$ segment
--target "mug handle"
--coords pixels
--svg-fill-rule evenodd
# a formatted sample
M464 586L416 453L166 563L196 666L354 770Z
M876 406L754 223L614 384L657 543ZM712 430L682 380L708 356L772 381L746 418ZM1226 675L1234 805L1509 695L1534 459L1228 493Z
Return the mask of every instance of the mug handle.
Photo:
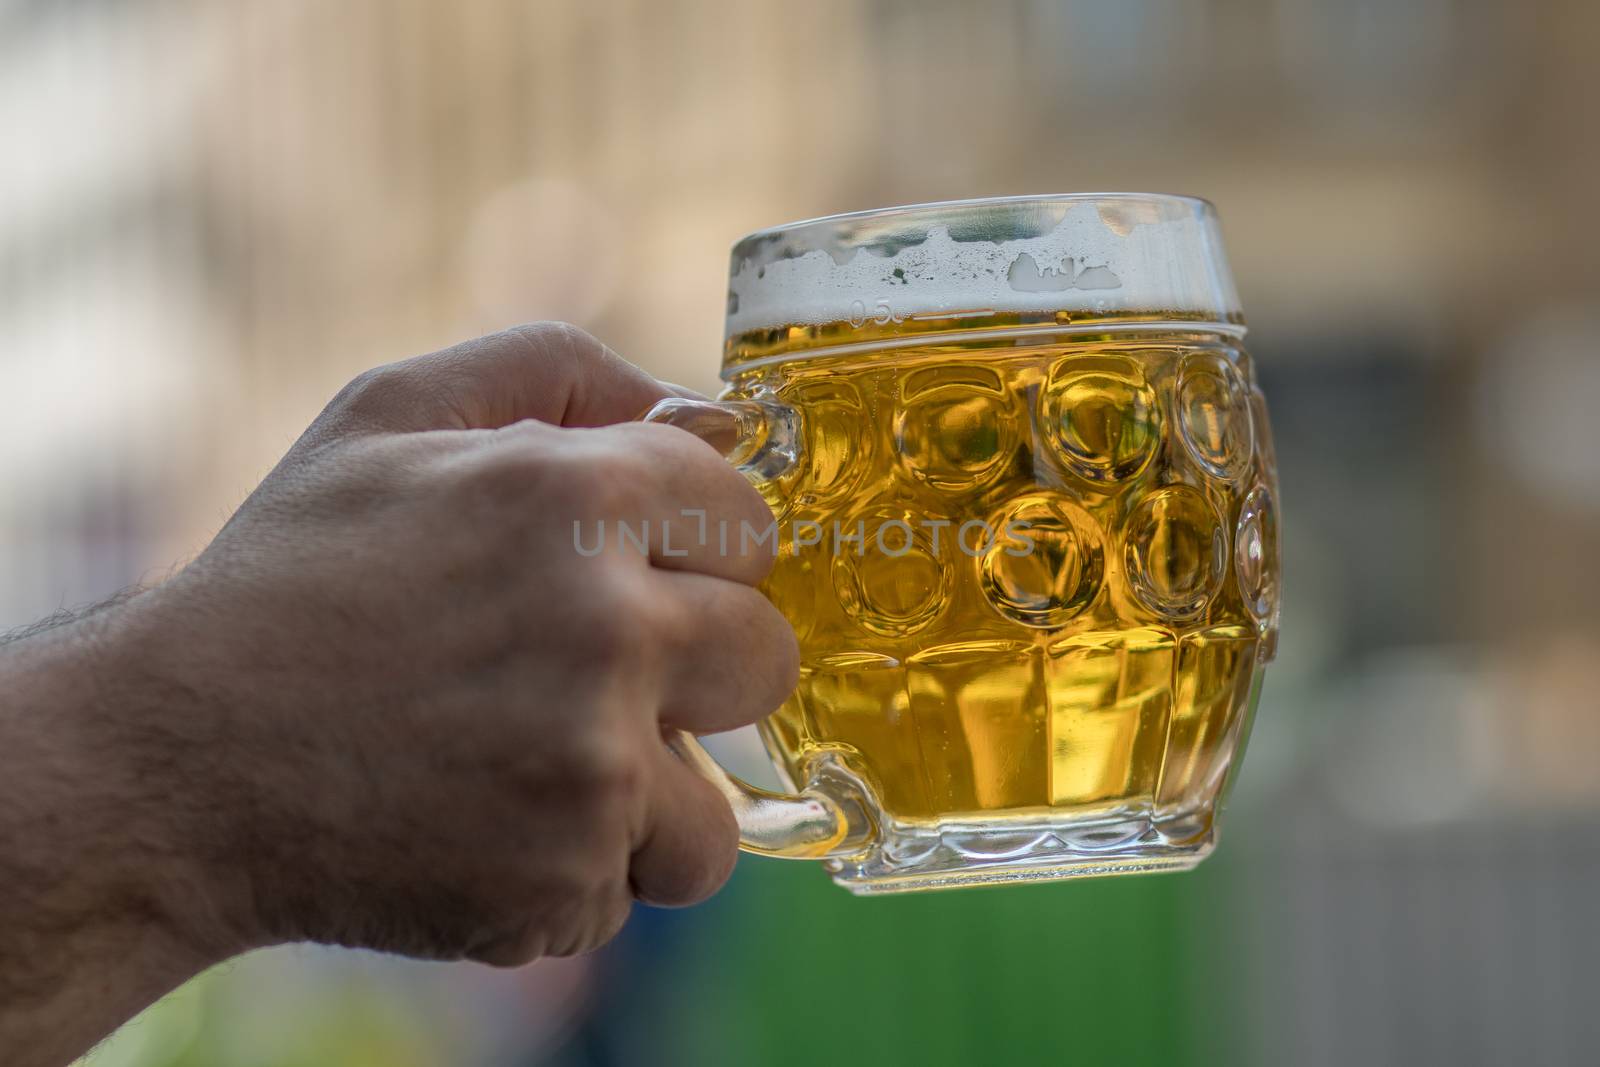
M836 775L817 774L799 794L781 794L753 786L725 770L691 733L671 728L664 736L672 752L719 790L731 806L740 827L740 848L747 852L785 858L821 858L861 852L873 835L873 821L857 792ZM778 402L747 400L724 401L672 398L658 402L642 416L642 421L676 426L710 443L751 481L761 483L778 477L798 464L801 448L800 413Z

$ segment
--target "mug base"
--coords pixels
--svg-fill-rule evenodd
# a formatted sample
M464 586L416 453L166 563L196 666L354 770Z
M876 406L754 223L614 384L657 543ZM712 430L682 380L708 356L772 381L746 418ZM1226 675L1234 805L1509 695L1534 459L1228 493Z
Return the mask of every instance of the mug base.
M945 822L936 826L886 825L869 851L824 861L835 883L857 895L869 895L1191 869L1200 863L1216 846L1214 818L1207 814L1156 822L1144 817L1097 824L1039 822L998 826L988 821Z

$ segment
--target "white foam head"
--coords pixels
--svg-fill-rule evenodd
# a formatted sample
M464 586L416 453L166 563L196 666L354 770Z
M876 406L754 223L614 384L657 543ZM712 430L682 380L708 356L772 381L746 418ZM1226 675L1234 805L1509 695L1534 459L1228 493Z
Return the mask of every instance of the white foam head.
M727 336L776 327L981 316L984 312L1176 312L1221 323L1239 322L1238 300L1222 249L1215 212L1207 202L1195 198L1146 194L1073 194L954 202L885 209L802 222L754 233L734 245L730 270Z

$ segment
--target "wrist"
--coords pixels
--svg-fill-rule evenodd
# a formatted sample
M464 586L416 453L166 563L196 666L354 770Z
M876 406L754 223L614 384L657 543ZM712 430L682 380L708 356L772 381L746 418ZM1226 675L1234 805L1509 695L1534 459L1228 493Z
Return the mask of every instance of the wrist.
M11 695L0 721L1 776L11 776L6 799L18 792L4 836L20 845L6 860L22 867L64 925L77 924L161 958L171 967L192 973L250 946L227 904L230 893L203 846L207 832L199 815L215 803L197 794L190 769L195 752L184 727L195 720L194 695L165 671L162 644L168 639L151 611L157 596L152 590L0 649L0 678Z
M178 759L151 756L162 749L161 701L143 686L136 609L140 598L0 646L0 960L0 1047L27 1064L63 1063L172 988L247 945L219 918L217 882L195 858L172 800L185 792Z
M88 635L97 669L97 715L103 740L114 747L113 761L130 794L139 797L137 823L168 864L156 893L161 913L177 935L214 961L273 942L258 921L245 844L254 836L245 824L247 813L261 806L250 770L251 745L235 737L236 703L229 691L237 670L215 654L217 630L206 625L204 603L195 601L183 574L125 604Z

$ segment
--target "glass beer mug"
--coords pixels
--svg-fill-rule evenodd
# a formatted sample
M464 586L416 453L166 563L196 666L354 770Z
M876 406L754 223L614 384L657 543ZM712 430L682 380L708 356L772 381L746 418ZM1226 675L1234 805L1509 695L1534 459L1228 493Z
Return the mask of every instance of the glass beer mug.
M733 248L720 401L664 400L647 415L717 442L773 507L775 567L762 589L796 628L803 662L798 690L760 726L767 749L792 794L762 791L727 774L690 736L675 737L673 748L729 797L748 852L821 859L839 885L867 893L1193 867L1213 848L1219 806L1241 752L1277 633L1279 585L1275 467L1264 403L1240 340L1245 331L1212 206L1195 198L1139 194L1090 194L955 202L843 215L754 233Z

